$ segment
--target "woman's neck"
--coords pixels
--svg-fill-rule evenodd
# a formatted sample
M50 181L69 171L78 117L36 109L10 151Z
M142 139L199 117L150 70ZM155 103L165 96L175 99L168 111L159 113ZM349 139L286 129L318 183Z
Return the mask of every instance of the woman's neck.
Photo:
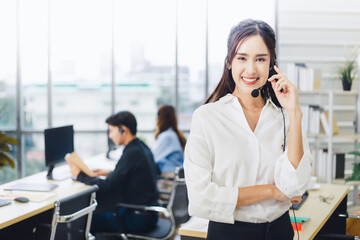
M232 94L237 97L239 102L244 110L253 111L261 111L264 106L265 106L265 102L263 98L259 95L259 96L255 98L250 95L249 93L247 97L245 94L241 94L238 92L234 91Z

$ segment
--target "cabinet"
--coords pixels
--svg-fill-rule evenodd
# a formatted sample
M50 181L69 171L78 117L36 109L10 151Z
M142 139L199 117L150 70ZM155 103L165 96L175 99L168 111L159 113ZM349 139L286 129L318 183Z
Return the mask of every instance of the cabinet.
M330 130L327 134L323 133L308 133L309 143L312 149L327 149L326 179L324 179L329 185L333 179L333 155L336 153L345 153L353 150L360 138L359 129L359 92L355 91L317 90L319 91L300 91L299 96L300 104L305 105L316 105L328 112L329 127L333 125L333 117L334 115L339 129L339 134L334 134ZM320 119L314 120L311 121L320 121ZM304 113L304 119L306 117Z

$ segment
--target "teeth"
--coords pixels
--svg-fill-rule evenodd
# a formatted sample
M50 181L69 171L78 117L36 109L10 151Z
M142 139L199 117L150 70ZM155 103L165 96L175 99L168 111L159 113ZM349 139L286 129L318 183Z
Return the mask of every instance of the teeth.
M242 77L243 79L244 80L248 82L253 82L257 80L257 78L248 78Z

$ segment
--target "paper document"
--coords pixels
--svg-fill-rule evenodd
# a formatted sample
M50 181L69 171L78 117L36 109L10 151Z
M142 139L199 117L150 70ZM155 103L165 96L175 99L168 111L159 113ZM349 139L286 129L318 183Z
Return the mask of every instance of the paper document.
M74 152L70 154L66 154L65 159L69 162L75 165L80 168L80 170L86 174L87 175L91 177L95 177L96 175L82 160L77 154L78 153Z

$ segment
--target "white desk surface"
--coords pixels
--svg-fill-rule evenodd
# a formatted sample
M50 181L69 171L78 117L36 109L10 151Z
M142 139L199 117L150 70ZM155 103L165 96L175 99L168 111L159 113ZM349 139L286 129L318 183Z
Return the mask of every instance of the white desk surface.
M7 186L11 185L15 183L44 183L48 182L60 185L48 193L54 193L54 196L40 202L35 202L31 201L27 203L12 202L12 204L6 206L0 207L0 229L2 229L13 224L36 215L47 210L52 209L54 205L54 201L77 193L86 189L90 187L80 182L74 181L70 178L63 181L59 181L47 180L46 176L47 172L42 172L37 174L33 175L20 179L1 185L0 186L0 192L6 192L11 193L11 191L4 191L3 189ZM90 165L98 166L98 167L112 170L116 163L116 161L106 160L105 155L101 154L88 159L87 158L85 162ZM56 168L60 170L68 169L68 165L64 165Z
M302 240L313 239L345 197L349 191L349 187L344 185L335 185L321 184L320 189L316 190L310 190L308 198L301 207L300 209L295 211L296 217L310 217L311 219L309 223L305 227L302 231L299 232L300 238ZM191 219L180 227L179 232L180 235L185 236L196 237L205 239L207 235L208 220L196 217L191 217ZM333 196L333 199L328 201L328 203L321 201L320 196L328 197ZM295 231L294 239L297 239L297 234ZM290 211L290 215L293 215L292 211Z

